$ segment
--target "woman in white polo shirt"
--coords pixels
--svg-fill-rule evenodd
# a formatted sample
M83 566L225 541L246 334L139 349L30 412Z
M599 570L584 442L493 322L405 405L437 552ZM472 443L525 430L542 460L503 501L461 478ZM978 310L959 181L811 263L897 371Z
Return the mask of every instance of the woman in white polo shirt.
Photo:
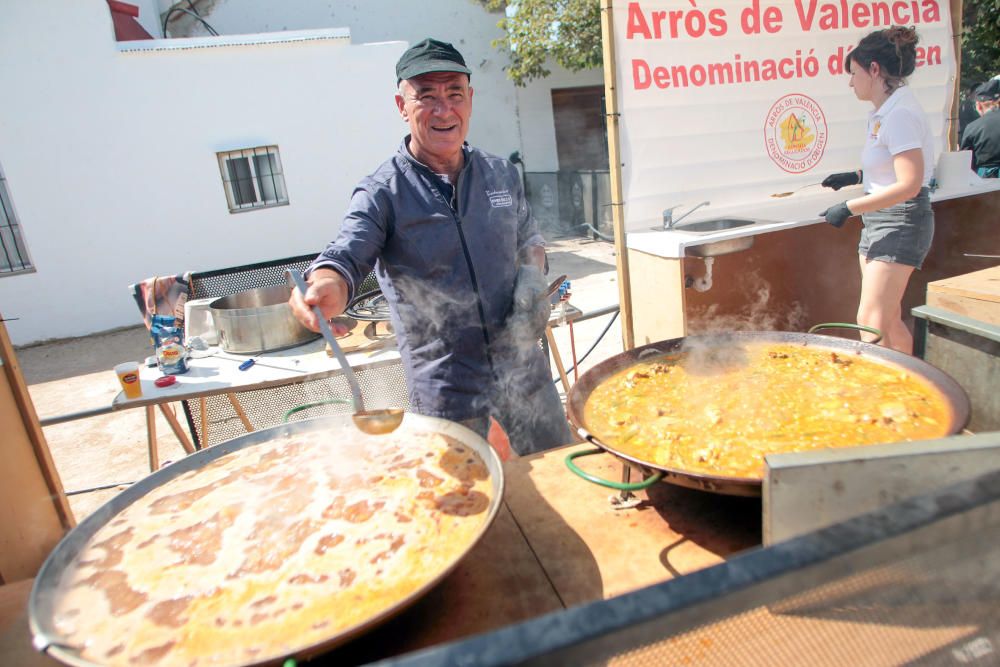
M912 335L902 320L901 303L905 288L914 269L920 268L930 248L934 230L934 218L927 187L932 177L934 152L933 139L925 114L904 79L915 70L917 34L913 28L895 26L866 35L845 58L845 67L850 73L850 84L859 100L872 102L874 110L869 117L861 171L832 174L822 184L835 189L863 182L865 194L829 208L820 215L837 228L851 216L861 214L864 227L858 249L862 275L862 286L857 318L859 324L879 329L883 335L882 345L907 353L912 353Z

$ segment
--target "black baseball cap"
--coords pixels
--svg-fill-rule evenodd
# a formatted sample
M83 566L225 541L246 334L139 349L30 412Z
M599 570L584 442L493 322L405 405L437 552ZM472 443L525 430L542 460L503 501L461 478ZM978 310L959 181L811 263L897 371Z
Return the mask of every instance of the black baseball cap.
M995 101L1000 99L1000 79L994 78L981 85L976 89L975 96L978 101Z
M396 65L397 85L401 80L413 78L420 75L432 72L454 72L463 73L471 77L471 71L466 65L464 57L449 43L429 38L421 41L409 48L400 58Z

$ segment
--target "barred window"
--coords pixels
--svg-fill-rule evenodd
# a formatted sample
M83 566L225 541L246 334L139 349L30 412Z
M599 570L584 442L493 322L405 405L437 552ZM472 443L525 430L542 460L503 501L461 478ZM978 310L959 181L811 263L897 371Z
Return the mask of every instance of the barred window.
M222 178L230 211L235 213L240 211L288 204L288 200L279 153L277 146L264 146L217 154Z
M0 168L0 276L28 272L34 270L25 245L21 228L9 196L6 177Z

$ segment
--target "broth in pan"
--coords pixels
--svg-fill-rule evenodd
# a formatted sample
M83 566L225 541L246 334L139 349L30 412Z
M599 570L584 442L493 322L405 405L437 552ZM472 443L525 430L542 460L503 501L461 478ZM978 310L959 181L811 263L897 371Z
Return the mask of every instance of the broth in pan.
M846 351L764 342L726 347L697 348L640 362L608 378L594 389L585 403L583 419L588 430L621 454L665 468L701 474L761 479L766 454L926 439L947 436L952 412L944 395L926 381L902 368Z
M221 666L263 662L327 641L386 613L439 576L469 548L485 524L493 494L488 467L472 448L444 434L398 431L390 435L368 436L351 431L312 431L284 436L222 456L205 466L179 475L128 505L97 532L64 571L53 607L61 644L78 648L83 659L104 665L183 666Z

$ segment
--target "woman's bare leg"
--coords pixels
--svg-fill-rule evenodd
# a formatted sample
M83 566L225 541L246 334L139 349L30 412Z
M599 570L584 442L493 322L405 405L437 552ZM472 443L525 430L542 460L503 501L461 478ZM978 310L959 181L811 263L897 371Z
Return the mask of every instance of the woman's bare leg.
M859 257L862 273L862 286L857 318L858 324L879 329L883 334L882 345L907 354L912 354L913 342L912 335L902 320L901 305L903 294L913 270L911 266L875 260L870 261L863 257ZM862 340L869 340L874 337L862 332Z

